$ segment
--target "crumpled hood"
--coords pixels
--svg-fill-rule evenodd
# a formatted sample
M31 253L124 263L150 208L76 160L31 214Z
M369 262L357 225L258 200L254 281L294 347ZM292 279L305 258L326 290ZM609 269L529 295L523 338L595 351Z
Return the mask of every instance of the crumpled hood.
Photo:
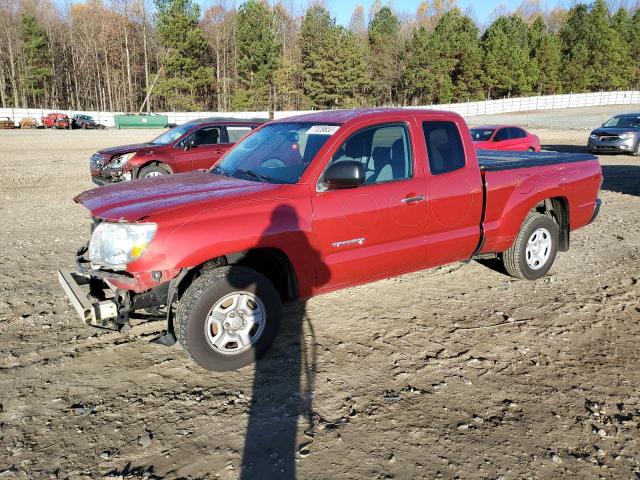
M149 143L143 143L141 144L135 144L119 146L103 149L98 152L100 154L112 156L132 152L138 152L151 150L155 148L161 148L163 145L157 145Z
M208 208L213 208L218 204L227 208L260 195L265 195L279 188L278 184L263 183L215 175L207 171L197 171L186 173L155 177L108 185L86 191L75 197L74 201L81 204L91 211L92 216L113 221L137 221L159 212L164 212L185 206L192 206L199 203L206 203Z
M600 127L593 130L590 134L603 135L618 135L622 133L639 133L640 129L631 127L622 128L614 127Z

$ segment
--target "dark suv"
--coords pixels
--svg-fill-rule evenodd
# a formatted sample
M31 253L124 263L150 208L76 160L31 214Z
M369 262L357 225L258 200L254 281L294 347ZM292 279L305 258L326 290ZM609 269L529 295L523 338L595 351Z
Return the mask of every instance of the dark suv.
M588 142L588 149L593 153L609 152L614 153L630 153L636 156L640 156L640 113L627 113L614 116L602 125L591 132Z
M91 116L82 114L77 114L72 117L72 128L88 129L92 129L99 128L99 126Z
M209 118L192 121L173 128L147 143L121 146L104 149L93 155L90 160L91 179L98 185L141 178L159 176L210 168L218 159L242 137L258 126L266 122L266 119L231 119Z

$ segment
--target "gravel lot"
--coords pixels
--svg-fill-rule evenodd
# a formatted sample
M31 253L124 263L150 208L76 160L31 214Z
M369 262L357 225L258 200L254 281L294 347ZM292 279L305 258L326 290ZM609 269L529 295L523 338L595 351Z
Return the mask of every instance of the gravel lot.
M157 133L148 131L0 131L0 246L0 478L224 478L439 478L589 478L640 479L640 377L638 340L640 332L640 157L601 156L606 181L601 194L604 204L598 221L573 235L571 251L559 255L549 276L534 283L515 280L474 261L413 274L323 296L287 307L283 330L271 352L257 367L229 373L206 372L190 361L178 346L167 348L148 344L162 324L137 325L128 335L90 329L80 324L57 283L55 269L73 266L73 253L89 236L88 212L71 201L72 196L91 187L86 159L99 148L149 139ZM584 148L589 131L546 129L537 131L545 145L568 151ZM543 118L546 125L566 125L580 114L601 120L626 107L528 114L526 118ZM490 120L494 122L521 122L522 114Z

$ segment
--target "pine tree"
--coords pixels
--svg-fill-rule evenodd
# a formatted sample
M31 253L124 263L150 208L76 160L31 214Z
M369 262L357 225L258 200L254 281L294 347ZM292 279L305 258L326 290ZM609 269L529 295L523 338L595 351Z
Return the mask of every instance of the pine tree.
M371 21L369 27L369 40L371 56L371 72L373 101L378 105L391 104L398 99L397 92L402 73L400 68L401 44L399 36L400 22L388 6L379 9Z
M346 30L339 28L338 70L340 78L340 87L339 91L340 95L339 103L341 107L346 107L350 108L359 107L363 107L367 105L367 93L371 83L368 73L368 51L367 46L356 32Z
M632 17L629 32L629 39L628 44L630 48L630 57L632 60L632 86L636 89L640 89L640 10L639 8Z
M267 4L257 0L248 0L240 6L238 11L236 33L237 52L238 88L232 101L233 108L244 110L262 110L271 109L273 105L273 95L274 73L279 65L280 44L274 27L273 15Z
M590 64L592 72L590 76L591 80L590 88L595 90L600 89L611 90L629 87L629 79L632 73L628 45L622 40L620 32L613 28L610 17L608 7L604 0L596 0L591 9L588 16L589 34L591 59Z
M563 58L562 63L561 76L564 90L568 92L577 92L586 91L591 83L589 65L590 59L589 42L588 9L587 5L583 4L578 4L569 11L565 22L559 33L561 41Z
M441 55L445 57L445 65L452 82L451 96L438 98L440 102L476 100L483 97L481 77L482 73L482 51L479 45L479 31L472 19L462 13L457 7L442 14L434 32L435 43L442 47Z
M529 28L529 38L530 54L532 66L531 70L533 90L541 94L551 94L561 92L561 85L559 74L561 59L561 49L558 37L548 31L544 22L542 16L537 16Z
M51 76L51 55L49 49L47 36L35 17L30 14L26 14L21 17L19 33L23 46L24 69L21 76L21 82L23 86L25 95L29 97L34 103L38 100L41 100L46 90L46 82Z
M483 36L482 43L485 54L483 65L485 84L490 97L496 97L508 95L526 95L532 92L532 85L528 38L528 27L521 17L513 15L507 17L501 16L492 23Z
M315 4L308 9L302 21L301 32L301 41L303 84L304 92L312 108L331 108L337 105L339 98L339 77L336 68L336 59L339 49L338 43L339 39L335 23L326 9L319 4Z
M159 39L165 51L161 58L162 74L154 93L165 100L168 107L178 110L196 110L203 107L204 101L213 81L213 69L205 66L204 61L208 48L207 42L202 31L198 25L200 11L198 6L190 0L155 0L157 11L157 31Z

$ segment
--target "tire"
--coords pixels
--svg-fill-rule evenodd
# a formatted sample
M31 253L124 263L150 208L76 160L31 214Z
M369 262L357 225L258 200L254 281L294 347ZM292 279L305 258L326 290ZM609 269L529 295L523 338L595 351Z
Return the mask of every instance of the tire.
M234 370L249 365L264 355L273 342L278 332L282 313L281 301L277 291L268 279L254 270L239 266L232 266L207 270L190 285L180 301L175 318L176 337L186 352L194 361L207 370L218 371ZM263 312L261 327L249 324L245 320L246 308L235 309L232 303L227 312L222 309L226 301L237 302L236 298L253 300L256 312ZM250 327L254 334L246 333L250 341L242 345L239 334L235 333L232 327L221 327L232 321L238 322L238 331ZM233 352L234 339L238 339L237 347L238 353ZM213 310L217 312L217 324L212 314ZM258 318L260 313L256 313L254 318Z
M525 220L512 246L501 255L502 262L506 270L511 276L522 279L535 280L545 276L554 262L557 251L559 234L559 227L552 217L537 213L530 213ZM533 245L528 249L529 240L538 242L537 246Z
M161 176L165 176L171 173L166 169L159 165L148 165L139 170L137 177L139 179L150 177Z
M535 152L535 149L532 147L530 147L526 150L529 152Z
M87 126L84 122L81 126L81 127L82 130L86 130L87 128Z
M633 152L632 155L635 156L640 156L640 141L639 139L636 148Z

